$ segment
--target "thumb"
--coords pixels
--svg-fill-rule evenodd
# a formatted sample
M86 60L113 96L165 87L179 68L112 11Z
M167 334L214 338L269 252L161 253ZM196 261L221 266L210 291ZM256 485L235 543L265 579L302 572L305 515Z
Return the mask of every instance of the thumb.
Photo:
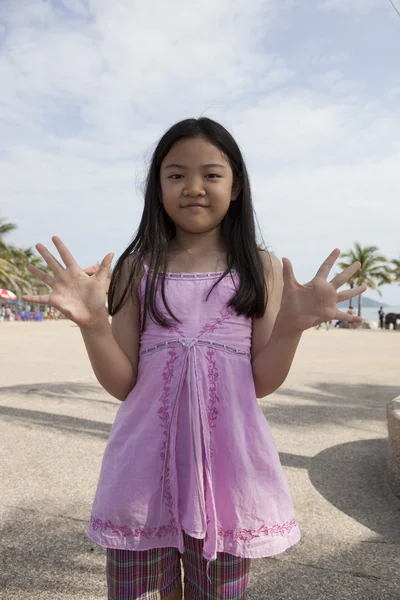
M286 284L293 281L296 281L294 274L292 265L289 259L284 257L282 259L284 284Z
M115 254L113 253L108 253L103 259L96 273L95 272L95 277L103 281L106 281L107 277L108 277L112 262L113 259Z

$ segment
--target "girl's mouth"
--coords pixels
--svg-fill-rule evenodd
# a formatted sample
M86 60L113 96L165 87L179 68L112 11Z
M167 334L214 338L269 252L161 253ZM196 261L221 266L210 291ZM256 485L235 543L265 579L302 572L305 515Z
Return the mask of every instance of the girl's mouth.
M183 207L183 208L192 210L197 211L201 210L206 208L206 206L201 204L190 204Z

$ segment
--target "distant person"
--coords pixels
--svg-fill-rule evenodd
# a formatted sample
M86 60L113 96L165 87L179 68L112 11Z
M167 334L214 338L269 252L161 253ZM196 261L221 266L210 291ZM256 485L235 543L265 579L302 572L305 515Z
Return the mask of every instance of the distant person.
M351 316L355 315L354 314L354 309L351 305L347 311L347 314ZM349 324L349 328L352 329L356 328L355 327L355 324L351 322Z
M58 236L52 238L64 264L60 263L42 243L35 246L54 273L54 278L37 269L37 277L52 287L47 295L23 298L27 301L49 304L79 326L96 378L108 393L121 401L105 450L88 530L89 539L106 548L108 599L181 598L181 558L187 588L193 599L236 600L245 598L251 559L277 555L297 543L301 537L291 497L273 438L257 401L280 387L287 376L303 332L331 318L359 322L360 318L342 313L336 304L365 292L365 286L339 291L360 268L359 261L327 280L341 250L333 250L307 285L298 284L289 261L257 248L251 192L243 156L231 134L220 124L207 118L185 120L171 127L155 147L147 180L142 221L132 243L117 261L110 284L109 303L112 324L108 319L105 300L113 254L107 254L93 275L85 274ZM123 212L114 218L126 219Z
M379 318L380 328L383 329L384 327L384 320L385 314L383 310L383 307L381 306L378 312Z

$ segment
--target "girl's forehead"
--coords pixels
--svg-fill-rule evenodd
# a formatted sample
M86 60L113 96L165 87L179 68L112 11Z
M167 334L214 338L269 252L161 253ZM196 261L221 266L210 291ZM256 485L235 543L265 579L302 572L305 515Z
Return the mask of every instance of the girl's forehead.
M229 165L229 162L221 150L210 142L202 138L191 138L180 140L173 145L163 161L163 163L172 161L189 166L192 164L203 163L201 164L214 163L221 163L225 165Z

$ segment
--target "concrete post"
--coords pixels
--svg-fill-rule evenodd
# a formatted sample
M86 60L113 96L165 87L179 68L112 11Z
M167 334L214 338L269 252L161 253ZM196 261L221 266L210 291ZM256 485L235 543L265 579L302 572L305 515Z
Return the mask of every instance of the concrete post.
M399 396L387 405L388 441L389 441L388 452L388 480L391 487L396 496L400 497L400 396Z

